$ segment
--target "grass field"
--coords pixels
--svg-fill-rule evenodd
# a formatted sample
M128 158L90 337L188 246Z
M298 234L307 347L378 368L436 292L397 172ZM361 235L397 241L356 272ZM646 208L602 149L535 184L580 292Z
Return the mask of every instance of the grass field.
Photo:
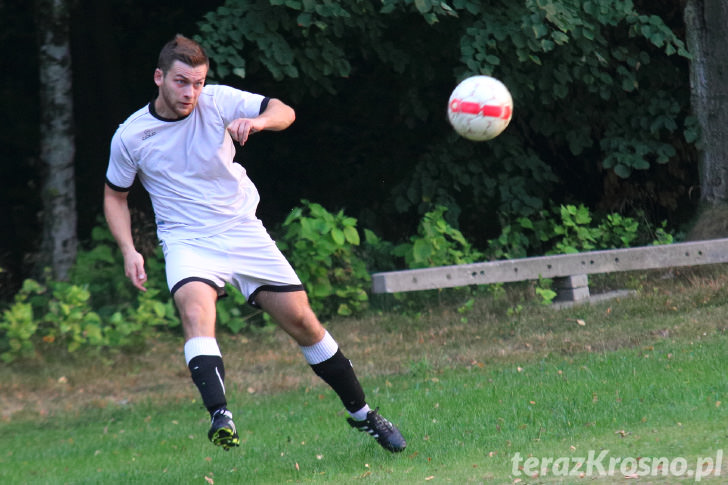
M527 287L515 287L496 297L483 293L467 306L470 296L455 292L435 303L426 304L424 294L420 312L386 312L359 319L332 321L327 325L361 375L370 403L398 425L409 442L406 451L395 456L381 449L372 439L349 428L337 397L308 370L294 345L278 331L220 338L227 367L229 399L243 443L240 448L226 453L207 442L208 420L185 368L179 339L163 336L138 355L74 356L47 355L42 360L0 368L0 483L111 483L200 484L211 483L631 483L728 482L728 457L721 457L728 440L728 323L728 275L715 268L698 271L630 275L594 281L592 286L628 287L637 291L636 297L559 310L538 305Z

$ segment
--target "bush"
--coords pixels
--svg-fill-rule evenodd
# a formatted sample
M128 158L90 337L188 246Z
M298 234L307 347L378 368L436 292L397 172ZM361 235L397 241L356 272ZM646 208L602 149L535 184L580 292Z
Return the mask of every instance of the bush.
M409 242L398 245L394 250L395 255L403 257L407 268L416 268L473 263L482 260L483 254L473 248L460 231L449 224L444 218L444 214L448 209L443 206L438 206L423 216L418 228L418 234L410 238Z
M123 257L105 222L101 221L99 225L92 229L90 244L78 251L76 262L71 272L70 281L75 284L87 286L91 294L91 300L94 307L101 314L106 316L118 310L136 307L139 303L140 292L132 286L124 273L124 264ZM169 304L172 299L167 290L162 246L150 246L144 251L145 265L148 278L146 286L148 290L146 299L152 293L163 304ZM147 237L157 237L151 234Z
M227 297L218 300L217 305L217 323L219 327L223 327L234 333L238 333L244 330L254 330L262 328L272 324L272 320L267 314L258 309L246 304L247 300L241 292L231 285L227 285L226 288Z
M294 208L282 225L283 235L278 241L278 246L287 256L307 290L313 309L321 316L325 317L333 315L350 315L365 308L368 302L368 295L364 288L368 286L371 279L364 262L354 251L360 244L360 237L356 227L357 222L355 218L345 216L342 210L333 215L320 205L302 199L303 207Z
M15 296L13 304L3 312L3 316L0 322L0 332L3 336L1 359L8 363L20 357L29 357L34 355L38 342L65 344L68 351L72 352L84 345L102 345L106 343L102 321L98 314L92 310L89 304L90 292L84 287L61 282L51 281L43 285L32 279L26 279L21 289Z
M36 355L41 345L63 346L69 353L85 348L140 346L159 328L174 328L180 324L173 300L166 288L162 250L158 247L149 247L145 258L149 279L146 292L139 292L131 286L123 272L123 258L105 224L92 230L92 247L80 250L70 282L26 280L0 318L0 359L7 362ZM302 200L303 206L293 210L281 227L283 234L277 243L293 265L307 290L313 308L320 316L351 315L368 307L368 290L371 280L367 265L378 271L398 269L402 258L406 267L413 268L471 263L484 260L485 256L468 242L460 231L445 220L446 207L440 206L425 214L419 225L417 234L398 245L382 240L370 230L365 230L365 244L361 244L356 220L340 211L334 215L318 204ZM586 206L565 205L551 211L541 211L537 217L517 219L512 225L504 225L504 231L498 239L490 241L489 256L499 258L525 257L529 252L548 254L623 247L652 238L653 244L672 243L673 237L663 227L643 229L634 219L616 214L607 215L596 224ZM218 302L218 325L235 333L267 324L271 320L259 311L245 305L246 300L238 290L227 286L229 297ZM538 292L545 303L554 296L545 287ZM464 295L454 290L460 301ZM467 303L459 308L466 312ZM413 295L408 301L417 302Z
M0 358L7 363L17 359L34 357L41 342L45 345L63 346L69 353L83 348L139 346L159 327L174 327L180 324L171 300L163 301L158 298L158 289L139 294L137 305L124 310L119 310L104 318L91 307L91 294L87 286L49 280L44 285L32 279L26 279L10 306L4 310L0 322Z
M91 241L87 243L78 251L76 261L70 273L70 281L80 285L88 285L94 306L102 312L106 308L112 311L121 307L132 305L136 298L137 290L130 284L124 273L124 267L123 258L112 235L105 224L93 228L91 234Z
M150 279L147 292L140 292L131 286L124 274L122 256L105 224L92 229L91 247L79 251L69 282L57 281L47 277L43 283L30 279L25 280L13 300L3 312L0 321L0 358L7 362L22 358L32 358L38 351L40 345L62 347L70 353L83 348L121 347L142 345L155 329L178 326L179 322L173 302L166 289L161 248L146 257L146 264Z
M673 242L673 237L664 230L665 223L656 229L640 225L637 220L617 214L608 214L596 223L588 207L581 205L562 205L550 211L542 210L536 216L529 218L518 218L511 224L504 224L504 229L499 237L489 242L488 254L493 259L514 259L533 255L573 253L583 251L623 248L652 241L651 244L664 244Z

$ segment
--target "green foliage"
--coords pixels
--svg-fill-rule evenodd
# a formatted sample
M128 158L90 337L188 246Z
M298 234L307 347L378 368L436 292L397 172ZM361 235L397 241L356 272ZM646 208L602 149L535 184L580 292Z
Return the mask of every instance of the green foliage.
M339 315L349 315L361 310L367 305L368 297L364 289L370 281L370 276L362 259L357 256L354 248L360 245L360 237L356 228L357 220L344 214L342 210L335 214L330 213L319 204L303 200L302 207L294 208L283 224L284 235L278 240L278 245L287 256L306 288L314 310L322 316Z
M26 280L10 305L4 310L0 324L0 358L8 362L21 358L32 358L42 347L61 346L71 353L79 349L141 347L153 332L160 330L173 329L180 325L180 319L166 285L162 249L158 247L144 259L148 277L147 292L140 292L133 288L124 274L122 257L107 227L104 223L93 229L90 247L80 249L69 283L49 280L42 284L32 279ZM218 326L234 332L261 325L258 320L253 320L260 312L245 305L246 301L238 289L227 287L228 298L221 299L218 305ZM270 320L263 318L263 324Z
M138 293L138 306L129 310L129 318L133 321L140 322L149 327L177 327L180 323L173 300L168 295L168 290L149 289L145 292Z
M576 206L572 205L561 205L560 210L560 223L553 225L553 234L555 238L555 243L551 253L569 253L601 249L625 248L632 246L634 241L641 237L639 224L635 219L617 214L608 214L597 225L593 225L592 216L589 210L583 205Z
M38 328L38 324L33 317L33 307L29 300L33 295L41 294L45 289L34 280L25 280L21 289L16 295L13 304L3 312L3 317L0 321L0 344L2 351L0 357L4 362L9 362L20 356L32 355L34 351L34 346L31 340Z
M535 292L540 298L540 303L547 306L552 303L557 294L555 291L548 287L539 285L535 287Z
M534 247L540 246L541 242L541 235L545 235L545 229L540 227L546 225L541 221L535 221L526 217L519 217L511 224L504 224L501 234L493 240L489 241L488 252L491 259L514 259L527 257ZM535 228L539 226L538 230Z
M552 168L534 152L508 133L504 133L497 141L490 145L467 143L452 133L446 143L434 146L422 156L408 178L394 189L395 208L401 213L415 209L421 215L438 205L447 206L455 218L462 212L468 214L464 221L477 220L469 232L496 229L481 221L491 219L494 212L528 216L543 208L543 200L549 196L549 188L558 180Z
M330 78L347 77L352 69L347 49L353 48L350 40L354 38L376 39L381 26L381 20L377 14L377 2L369 1L347 2L324 0L229 0L215 11L208 13L200 24L200 40L215 62L210 75L217 78L224 78L230 75L245 77L264 68L274 79L299 78L314 92L335 91Z
M649 241L650 237L654 237L652 244L669 243L673 241L673 237L665 229L666 222L653 234L649 227L641 227L637 220L617 214L607 214L597 223L593 220L593 216L587 207L582 205L562 205L551 211L542 210L534 218L519 217L511 224L503 224L504 229L499 237L490 241L488 253L493 259L512 259L525 257L530 255L574 253L584 251L632 247L635 242Z
M471 263L481 260L483 255L471 246L459 230L451 226L444 218L444 214L448 209L443 206L439 206L425 214L420 223L417 236L411 236L409 242L398 245L394 250L395 255L403 257L407 268L417 268Z
M127 292L126 287L131 286L123 275L123 261L107 229L104 225L93 230L92 248L81 251L70 282L26 280L10 305L4 309L0 323L0 358L7 362L22 358L30 358L47 346L61 346L71 353L80 349L140 346L155 330L176 328L180 324L173 301L164 285L163 257L159 247L145 259L150 278L147 292ZM396 245L380 238L371 230L364 230L365 242L361 244L356 219L346 216L342 210L334 215L318 204L302 200L302 206L293 210L282 226L284 233L277 244L285 251L307 289L313 309L323 316L351 315L368 307L369 269L388 270L400 267L395 258L403 258L407 267L412 268L471 263L484 260L484 256L446 218L448 208L439 206L424 215L414 236L406 243ZM628 246L642 236L638 223L633 219L612 213L596 224L586 206L563 205L551 212L540 211L537 218L519 218L491 243L490 255L503 258L523 255L538 248L545 252L569 252ZM270 323L270 318L246 305L245 297L235 288L227 286L228 297L218 301L218 326L234 332L257 329ZM669 243L673 240L663 225L654 231L655 243ZM552 301L555 294L543 284L535 290L544 302ZM464 323L473 303L471 299L457 304ZM498 285L490 285L494 294L503 288Z
M217 305L217 324L219 328L225 328L234 333L250 330L256 330L273 325L272 319L265 313L246 304L247 300L243 294L233 286L228 284L225 289L227 296L218 300Z
M655 229L655 238L652 243L653 245L670 244L674 243L674 236L666 230L666 221L663 221L660 226Z
M397 121L397 137L381 141L382 149L373 156L366 137L357 136L347 149L354 159L366 153L382 167L393 167L388 173L391 203L383 207L389 219L405 213L421 215L439 205L449 206L453 219L462 214L460 229L485 242L505 229L482 221L537 216L551 200L564 204L576 199L595 208L599 200L583 201L583 186L601 187L611 171L621 178L634 178L667 163L678 165L697 138L697 124L690 114L687 78L684 73L688 54L682 41L665 20L649 12L665 10L631 1L529 0L521 2L457 0L230 0L200 21L201 40L212 57L216 79L249 77L257 82L269 75L274 81L297 80L284 86L290 98L302 100L325 92L335 95L322 112L345 111L347 121L386 116ZM457 81L471 74L488 74L502 79L514 95L514 119L504 134L489 143L473 144L455 136L442 115L448 94ZM658 199L658 209L673 209L669 205L689 184L679 173L669 172L671 197ZM321 119L322 133L346 134L339 120ZM351 97L357 93L390 107L388 111L354 102ZM614 194L614 198L626 203L631 194ZM358 125L347 130L360 133ZM607 195L588 194L595 199Z
M102 345L105 341L101 319L91 308L89 304L90 294L86 288L62 282L49 281L47 285L43 285L34 280L28 279L16 295L12 304L3 313L3 317L0 321L0 341L4 347L0 358L9 363L19 357L29 357L33 355L39 342L63 344L70 353L84 345Z
M87 288L61 282L49 282L50 297L47 301L47 313L40 317L39 329L43 335L43 339L47 341L66 341L68 351L72 352L78 349L81 345L86 344L97 346L104 343L104 339L101 320L97 313L93 311L89 303L90 294Z
M121 308L131 308L144 301L148 301L152 294L163 305L171 305L171 298L167 290L162 246L154 246L145 256L145 267L148 277L146 286L149 290L146 294L142 294L130 284L124 273L124 264L123 257L105 222L99 219L99 224L92 229L90 242L78 251L76 262L71 271L70 280L74 284L87 286L95 309L102 315L106 316Z
M105 308L112 308L122 305L130 305L135 299L137 291L129 282L124 273L124 267L123 258L105 222L100 221L91 231L91 240L78 250L76 262L71 270L70 279L73 283L88 285L95 307L103 313Z
M177 327L179 323L174 304L166 288L161 247L145 259L149 280L147 292L139 292L131 286L124 274L122 257L107 227L103 224L92 229L91 248L84 248L79 251L69 282L57 281L47 278L44 284L28 278L4 312L0 325L0 358L8 362L20 358L30 358L43 346L61 346L71 353L84 348L122 347L142 344L155 329Z
M530 216L543 207L527 199L546 200L545 190L554 189L554 181L562 177L572 177L575 170L599 184L596 162L623 178L629 177L634 170L647 170L675 159L677 147L693 141L687 96L676 91L679 64L668 57L674 54L688 56L682 42L658 16L637 14L631 1L583 2L579 0L531 0L524 2L451 2L459 16L461 76L478 73L498 76L509 86L515 100L514 123L497 141L477 147L477 154L468 159L452 153L433 164L424 155L412 180L404 182L412 187L433 187L420 191L421 199L410 201L415 207L438 192L456 194L463 189L442 173L467 168L476 160L489 159L489 165L481 164L480 171L500 175L501 180L483 175L471 178L469 190L477 194L478 183L490 197L475 196L472 206L491 207L501 213ZM510 141L511 135L518 136L518 142ZM517 163L508 161L512 152ZM527 139L536 141L530 148ZM500 206L493 207L493 197ZM413 205L400 205L400 210ZM458 198L462 207L469 207Z
M370 273L384 271L391 271L399 269L397 259L394 255L395 244L391 242L384 240L371 230L364 228L364 243L360 249L360 256L366 263Z
M457 312L461 315L460 322L463 323L467 323L468 321L467 313L471 312L473 308L475 300L473 298L469 298L465 303L457 308Z
M625 177L634 169L642 170L649 167L651 158L662 164L675 154L669 137L678 130L680 117L687 112L686 100L677 98L668 90L674 81L658 77L675 75L677 67L667 59L671 54L688 55L682 42L658 16L637 14L632 3L619 0L596 2L576 0L530 0L490 10L488 15L474 15L461 41L461 60L471 72L493 73L500 72L514 92L520 108L528 110L532 105L539 115L530 119L534 131L569 149L573 155L583 155L598 140L605 155L604 168L613 168L618 175ZM504 63L500 60L516 58L519 62Z
M599 228L594 228L589 226L592 220L589 209L582 205L578 206L568 205L560 208L561 223L553 226L554 237L556 238L555 248L553 252L563 254L579 252L581 250L591 250L595 249L597 240L600 234Z
M43 346L62 346L70 353L83 348L120 347L142 343L155 327L172 327L178 325L179 321L171 303L157 300L158 289L139 294L139 306L115 312L105 319L93 309L91 295L88 286L52 280L48 280L43 284L31 279L27 279L9 307L4 310L0 325L0 358L7 362L22 358L31 358Z
M598 229L601 240L601 245L605 248L624 248L631 247L633 242L639 237L639 225L638 221L632 218L623 216L615 213L616 214L607 214L603 221L599 224Z

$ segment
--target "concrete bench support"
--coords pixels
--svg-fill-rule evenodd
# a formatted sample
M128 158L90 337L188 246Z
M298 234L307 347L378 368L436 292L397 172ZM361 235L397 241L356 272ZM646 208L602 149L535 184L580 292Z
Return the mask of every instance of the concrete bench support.
M553 286L557 294L555 301L560 302L568 301L575 302L587 301L590 297L590 292L588 284L588 275L584 274L571 276L554 278L553 281Z

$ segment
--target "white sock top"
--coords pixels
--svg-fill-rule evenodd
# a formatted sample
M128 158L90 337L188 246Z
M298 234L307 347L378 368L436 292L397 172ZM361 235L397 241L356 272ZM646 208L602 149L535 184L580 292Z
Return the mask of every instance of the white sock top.
M357 421L362 421L366 420L368 412L370 411L370 407L366 404L361 409L355 412L349 412L350 416Z
M222 357L219 347L215 338L213 337L193 337L184 344L184 350L187 366L194 357L202 355L210 355Z
M332 357L338 350L339 346L327 330L321 341L311 346L300 346L302 352L309 365L314 365L325 361Z

